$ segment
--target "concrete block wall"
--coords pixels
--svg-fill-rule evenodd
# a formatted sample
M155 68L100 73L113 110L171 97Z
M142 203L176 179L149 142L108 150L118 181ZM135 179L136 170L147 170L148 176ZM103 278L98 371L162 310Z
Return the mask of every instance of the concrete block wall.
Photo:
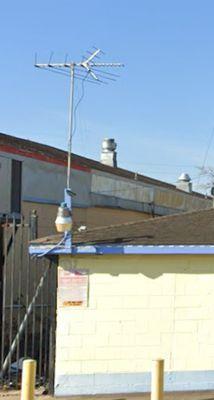
M56 370L55 395L136 392L150 390L150 378L151 362L153 358L163 357L165 361L166 379L166 390L200 390L214 388L214 338L212 333L214 326L214 256L84 256L72 257L60 257L60 267L66 269L88 269L90 274L89 295L89 303L87 308L62 307L58 304L57 315Z

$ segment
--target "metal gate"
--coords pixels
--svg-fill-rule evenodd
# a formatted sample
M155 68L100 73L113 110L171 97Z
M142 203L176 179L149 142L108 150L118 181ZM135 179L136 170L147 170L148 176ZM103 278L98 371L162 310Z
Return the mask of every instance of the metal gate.
M28 252L28 245L29 241L32 236L32 232L30 224L25 224L22 216L18 222L14 217L11 221L7 216L1 224L0 245L0 259L1 271L0 282L1 286L0 311L0 323L1 335L0 344L1 350L0 359L1 363L0 384L5 387L10 387L19 388L22 368L22 363L25 358L33 358L37 360L37 368L36 381L37 385L48 387L52 385L53 372L54 364L53 360L54 356L53 352L54 342L52 342L55 330L56 267L53 260L42 258L30 259Z

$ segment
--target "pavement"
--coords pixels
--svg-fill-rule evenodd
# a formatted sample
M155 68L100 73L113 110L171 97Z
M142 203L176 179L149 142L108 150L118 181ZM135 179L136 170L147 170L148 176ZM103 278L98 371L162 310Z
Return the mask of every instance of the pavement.
M61 397L56 399L66 400L70 399L75 400L150 400L150 393L145 393L141 394L131 394L103 395L85 396ZM214 391L195 391L191 392L166 392L164 395L164 400L214 400ZM15 400L20 399L20 391L0 391L0 400ZM35 400L52 400L54 398L48 395L44 395L38 392L37 392L35 396Z

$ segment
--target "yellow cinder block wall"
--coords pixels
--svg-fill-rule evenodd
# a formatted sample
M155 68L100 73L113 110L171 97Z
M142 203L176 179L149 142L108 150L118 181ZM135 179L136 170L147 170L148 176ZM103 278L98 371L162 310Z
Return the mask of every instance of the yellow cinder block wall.
M151 359L162 356L165 360L165 370L170 371L182 371L213 370L214 363L214 256L169 255L165 256L140 256L64 256L59 258L59 267L66 269L88 269L90 274L89 281L89 303L87 308L62 307L57 308L56 374L82 374L127 372L131 373L151 371Z

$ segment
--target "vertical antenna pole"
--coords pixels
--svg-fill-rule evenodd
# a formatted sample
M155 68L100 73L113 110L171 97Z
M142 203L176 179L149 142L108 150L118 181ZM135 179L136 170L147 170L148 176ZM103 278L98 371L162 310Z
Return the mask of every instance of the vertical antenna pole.
M73 124L73 113L74 93L74 64L71 64L70 69L70 85L69 104L69 111L68 130L68 151L67 170L67 187L68 189L71 188L71 160L72 144Z
M79 68L81 71L78 70L78 79L86 80L86 76L81 75L81 72L86 73L93 79L89 82L93 82L98 83L102 82L96 74L94 73L93 68L96 67L99 71L99 67L121 67L124 65L120 63L100 63L94 62L94 60L102 50L97 49L91 53L89 57L79 62L75 62L73 61L68 63L67 61L63 63L52 63L50 58L49 63L45 63L41 64L36 62L35 67L48 69L54 72L60 73L59 70L61 70L63 75L70 75L70 82L69 105L68 132L68 146L67 169L67 189L71 189L71 159L72 147L73 125L73 119L74 97L74 87L75 71L75 67ZM114 79L109 77L103 74L111 75L111 73L107 72L103 72L103 73L101 76L107 79ZM70 69L70 74L66 74L68 73L64 71L68 68ZM55 68L58 71L54 71Z

